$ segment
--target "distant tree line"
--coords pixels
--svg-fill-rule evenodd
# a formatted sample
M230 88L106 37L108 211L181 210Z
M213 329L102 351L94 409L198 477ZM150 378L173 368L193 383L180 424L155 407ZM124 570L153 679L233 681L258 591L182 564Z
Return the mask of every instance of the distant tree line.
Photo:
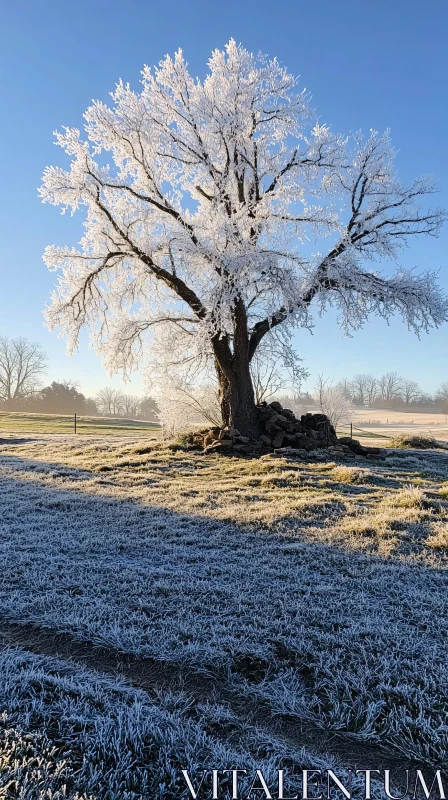
M149 396L140 397L135 395L125 393L118 389L106 386L96 394L95 401L99 414L103 416L123 417L132 418L139 418L151 421L155 421L157 418L158 407L154 399Z
M158 409L154 400L148 396L140 397L109 387L102 388L95 397L86 397L79 391L76 383L72 381L53 381L50 385L42 387L42 381L47 365L46 355L40 345L29 341L23 338L11 339L0 337L0 410L55 414L75 414L90 416L112 416L138 418L155 422Z
M424 391L417 381L400 376L398 372L392 371L377 377L372 374L361 373L357 374L350 380L344 380L339 385L346 395L356 407L373 407L379 409L386 409L408 411L437 411L448 414L448 381L441 384L439 388L433 395Z
M448 381L443 382L435 393L431 394L424 391L417 381L400 376L396 371L390 371L378 377L372 374L358 373L351 380L346 379L331 385L332 392L342 394L356 408L364 408L387 409L398 411L431 412L448 414ZM278 396L282 405L290 407L295 413L304 413L308 407L316 405L316 390L312 396L308 393Z
M77 388L76 384L69 381L53 381L50 385L26 394L18 396L13 401L5 402L2 397L0 404L0 410L35 413L58 414L75 414L89 416L99 416L122 417L155 421L158 409L154 400L149 396L141 397L124 393L111 387L106 387L98 392L95 397L85 397Z

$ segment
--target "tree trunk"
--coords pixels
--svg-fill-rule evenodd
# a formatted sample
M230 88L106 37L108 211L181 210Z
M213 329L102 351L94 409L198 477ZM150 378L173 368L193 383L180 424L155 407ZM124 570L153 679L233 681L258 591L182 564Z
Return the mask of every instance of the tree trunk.
M241 435L256 439L260 435L258 419L255 403L252 381L248 361L241 363L241 359L235 359L231 369L224 372L219 362L215 359L219 386L219 396L223 426L237 429Z
M228 336L215 336L212 341L216 368L219 386L219 396L223 426L237 429L241 435L256 439L260 434L252 380L250 371L249 342L247 313L243 300L237 299L233 309L233 353L230 347Z

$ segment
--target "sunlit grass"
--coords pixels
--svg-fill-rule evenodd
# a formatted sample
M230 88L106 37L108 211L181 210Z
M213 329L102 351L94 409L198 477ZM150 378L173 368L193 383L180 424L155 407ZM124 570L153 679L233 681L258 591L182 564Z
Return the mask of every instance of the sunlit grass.
M335 543L350 550L403 555L414 548L411 539L404 548L409 525L419 524L428 533L420 538L416 552L432 560L434 549L424 543L433 533L429 526L437 512L426 497L426 492L435 493L443 499L447 492L448 467L439 474L422 460L418 473L415 458L400 459L397 466L393 459L372 466L362 459L348 465L331 462L297 462L283 458L241 458L213 455L170 448L170 443L134 435L128 437L89 437L81 442L74 437L39 439L15 447L20 457L85 470L91 477L83 483L83 491L97 495L110 493L137 498L144 504L214 519L218 521L253 526L261 525L279 531L300 530L309 540Z
M342 465L335 467L332 471L332 475L335 480L343 484L367 484L371 482L373 477L372 473L369 469Z

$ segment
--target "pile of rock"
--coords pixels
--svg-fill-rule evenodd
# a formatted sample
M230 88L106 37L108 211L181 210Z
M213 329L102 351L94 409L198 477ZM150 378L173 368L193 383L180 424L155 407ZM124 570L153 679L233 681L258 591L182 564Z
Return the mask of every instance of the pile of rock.
M358 442L347 437L338 439L334 428L324 414L307 413L298 420L290 409L283 408L279 402L275 401L269 404L264 403L257 407L259 418L259 434L257 438L249 439L233 428L212 428L204 432L198 432L194 436L198 445L200 440L206 452L232 452L243 454L260 454L273 453L280 456L285 455L300 457L306 457L312 450L327 449L330 456L335 457L339 455L344 457L353 458L358 455L381 458L380 448L364 447Z
M276 401L270 404L259 407L260 428L262 432L259 441L268 448L274 450L286 447L308 451L318 448L327 447L332 444L336 444L338 440L334 429L325 415L308 413L298 420L290 409L284 408Z

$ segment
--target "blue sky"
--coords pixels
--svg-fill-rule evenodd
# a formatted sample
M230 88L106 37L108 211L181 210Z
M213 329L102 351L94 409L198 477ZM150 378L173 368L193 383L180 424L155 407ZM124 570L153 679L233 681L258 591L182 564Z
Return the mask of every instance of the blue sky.
M394 146L399 149L398 170L403 181L430 172L438 178L441 204L448 205L448 162L446 155L447 108L446 95L447 62L445 53L448 7L445 0L418 3L407 0L306 0L286 0L276 3L254 0L152 2L148 0L79 0L71 4L45 0L9 0L0 10L0 155L2 182L0 201L1 250L0 263L0 335L25 336L42 344L49 356L48 380L74 378L88 395L107 383L122 386L120 377L109 378L85 337L76 356L67 358L63 341L43 327L41 311L49 297L54 278L40 258L47 243L74 244L80 238L82 217L60 216L56 208L40 204L36 192L45 165L65 162L53 142L52 130L65 126L82 126L82 114L92 98L107 99L118 77L137 86L143 64L156 64L165 54L182 46L194 74L203 77L209 53L232 37L250 49L276 55L293 73L301 75L301 84L310 91L321 120L342 132L391 127ZM340 333L335 317L331 314L317 321L313 337L303 331L297 333L295 345L311 375L308 383L311 387L319 372L337 379L365 370L379 374L391 369L418 380L427 391L448 379L448 325L419 340L397 319L389 326L375 318L350 340ZM448 290L448 224L439 239L414 240L401 261L406 265L440 270L440 282ZM142 387L141 378L135 375L128 390L139 391Z

